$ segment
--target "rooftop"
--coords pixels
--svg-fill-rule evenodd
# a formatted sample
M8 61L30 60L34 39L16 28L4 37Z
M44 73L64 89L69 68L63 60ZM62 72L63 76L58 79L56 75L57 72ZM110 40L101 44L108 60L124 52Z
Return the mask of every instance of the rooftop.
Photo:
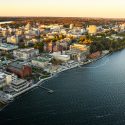
M15 83L12 84L16 85L19 85L25 82L26 82L26 80L20 79L19 79L13 82Z
M11 50L18 49L18 46L10 44L2 43L0 45L0 49L5 50Z
M23 67L23 63L22 65L21 63L17 61L12 63L8 66L14 67L20 69L24 68Z
M42 62L47 62L51 60L48 58L42 57L38 57L32 60Z
M29 53L33 51L34 51L38 50L33 48L30 48L26 49L19 49L15 51L26 53Z

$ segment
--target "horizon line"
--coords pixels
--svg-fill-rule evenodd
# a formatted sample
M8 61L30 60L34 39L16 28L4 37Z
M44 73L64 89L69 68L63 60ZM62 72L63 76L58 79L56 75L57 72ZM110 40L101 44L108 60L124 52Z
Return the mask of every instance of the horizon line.
M18 18L17 17L21 18L26 17L33 17L31 18L35 17L39 17L37 18L41 17L45 17L44 18L46 17L55 18L94 18L107 19L125 19L125 17L88 17L90 16L86 17L82 16L84 17L80 16L76 17L78 16L0 16L0 18L9 18L7 17L16 18L14 17Z

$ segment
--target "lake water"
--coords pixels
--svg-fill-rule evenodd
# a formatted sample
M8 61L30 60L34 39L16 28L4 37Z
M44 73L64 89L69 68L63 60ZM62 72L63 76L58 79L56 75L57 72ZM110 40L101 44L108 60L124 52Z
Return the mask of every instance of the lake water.
M72 69L59 74L55 77L45 82L43 86L54 90L54 94L49 94L41 88L36 88L27 93L24 94L17 98L2 111L0 113L0 125L124 125L125 123L125 50L116 52L101 59L88 65L84 65L84 66Z

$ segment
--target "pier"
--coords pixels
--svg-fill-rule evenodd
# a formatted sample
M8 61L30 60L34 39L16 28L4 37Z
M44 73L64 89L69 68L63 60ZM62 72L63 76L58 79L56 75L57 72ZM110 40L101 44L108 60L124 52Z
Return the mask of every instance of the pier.
M45 90L49 93L53 93L55 91L48 88L38 85L38 87L39 87Z

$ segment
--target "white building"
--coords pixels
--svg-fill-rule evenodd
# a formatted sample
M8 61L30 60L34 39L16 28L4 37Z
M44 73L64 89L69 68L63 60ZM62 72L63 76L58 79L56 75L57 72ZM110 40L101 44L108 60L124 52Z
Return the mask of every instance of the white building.
M11 75L11 83L15 82L15 80L16 82L18 78L17 75L16 75L12 73L7 73Z
M30 48L28 49L22 49L14 50L13 53L14 57L20 59L26 60L36 56L39 54L39 50L38 49Z
M125 31L125 23L120 25L119 24L120 31Z
M11 83L16 81L17 80L17 76L13 74L6 72L5 73L1 72L0 73L0 88L6 86L6 85L10 85Z
M25 27L26 30L30 30L31 28L31 24L29 22Z
M25 80L21 79L16 80L15 82L11 82L13 83L11 84L13 89L17 92L19 92L27 88L29 88L27 87L31 84Z
M70 56L69 55L61 54L61 52L54 52L52 55L54 59L59 60L65 62L69 61L70 60Z
M70 24L70 29L73 29L74 28L74 24Z
M36 58L32 60L32 65L35 66L43 68L47 66L50 60L49 58L39 57Z
M82 34L86 32L85 28L82 28L81 31Z

